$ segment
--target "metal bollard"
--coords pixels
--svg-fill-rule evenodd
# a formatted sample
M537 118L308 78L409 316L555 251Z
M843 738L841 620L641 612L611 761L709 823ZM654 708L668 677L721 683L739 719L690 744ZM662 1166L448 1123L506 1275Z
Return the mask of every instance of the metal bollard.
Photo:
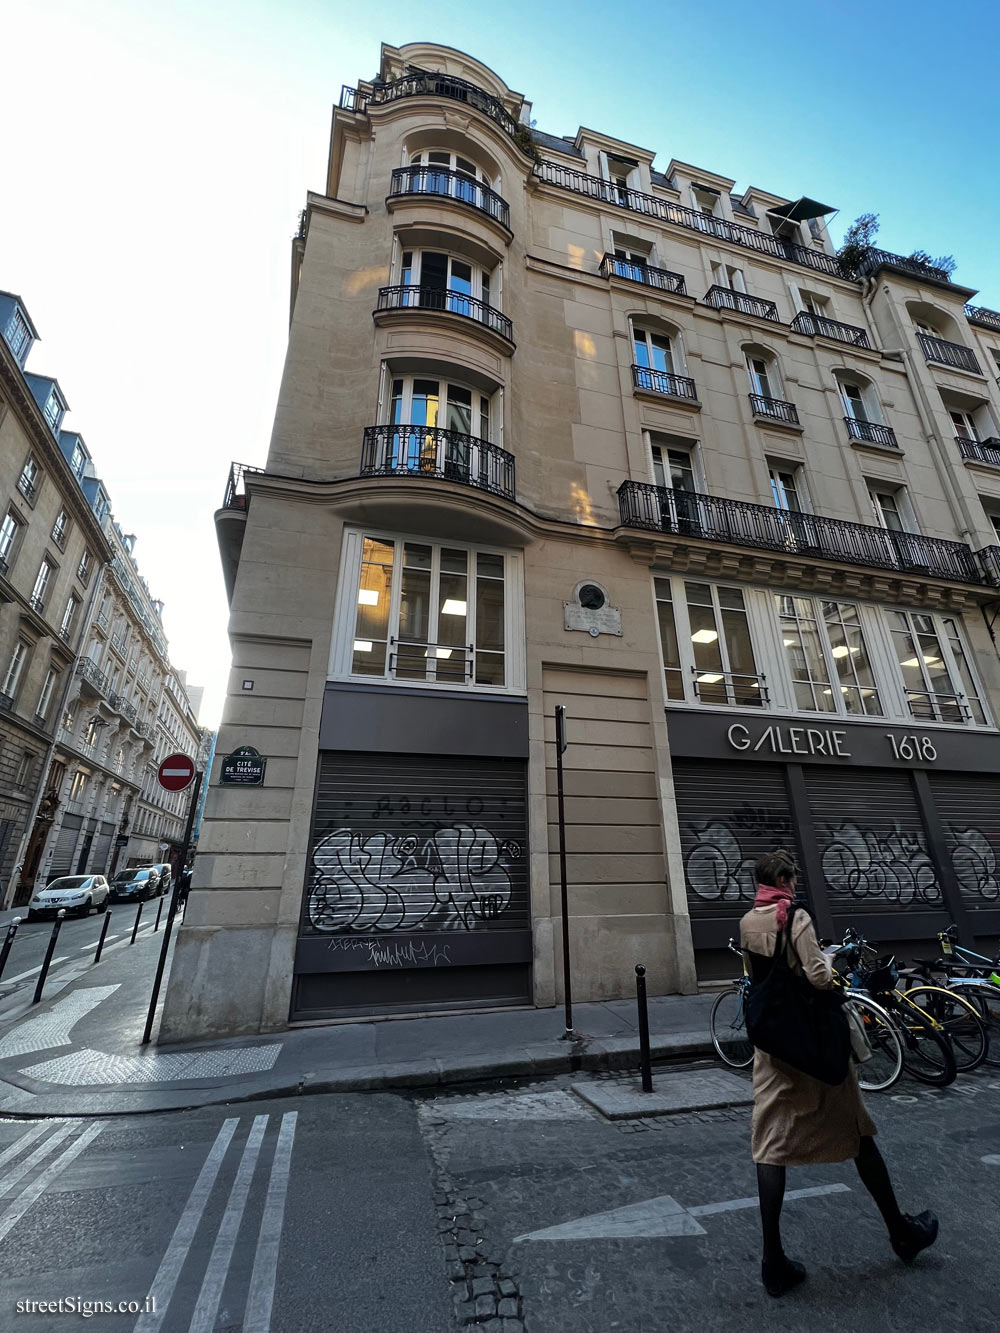
M138 905L135 921L131 935L130 944L134 944L139 926L140 920L142 913L144 904L141 900Z
M154 933L158 931L164 902L164 898L162 895L159 900L156 919L154 926Z
M20 917L15 916L8 925L6 936L3 944L0 948L0 979L2 977L12 945L21 921Z
M95 955L93 962L96 964L100 961L112 914L109 908L104 914L104 920Z
M55 919L40 973L37 981L32 1003L33 1005L39 1003L42 997L43 989L65 913L65 909L59 909Z
M635 967L640 1048L641 1087L644 1094L653 1092L651 1065L646 986L644 965L638 963Z

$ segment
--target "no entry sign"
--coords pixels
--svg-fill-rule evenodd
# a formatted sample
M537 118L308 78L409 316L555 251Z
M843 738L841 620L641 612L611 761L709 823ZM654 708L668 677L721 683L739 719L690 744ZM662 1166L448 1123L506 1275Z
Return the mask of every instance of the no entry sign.
M175 792L185 789L193 780L195 772L195 765L192 758L182 753L176 753L166 757L161 763L158 769L158 782L166 790Z

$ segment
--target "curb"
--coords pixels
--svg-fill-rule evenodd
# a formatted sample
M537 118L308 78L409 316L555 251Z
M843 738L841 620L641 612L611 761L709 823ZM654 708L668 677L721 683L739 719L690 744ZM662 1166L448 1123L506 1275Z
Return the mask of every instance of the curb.
M0 1096L0 1115L13 1119L33 1119L56 1116L120 1116L155 1113L303 1095L449 1088L495 1080L580 1072L610 1072L639 1068L639 1053L634 1037L574 1042L562 1051L553 1051L549 1044L524 1047L521 1054L421 1060L315 1070L299 1075L277 1075L267 1080L240 1080L214 1086L151 1085L142 1090L134 1085L93 1086L77 1089L48 1087L36 1093L30 1103L24 1102L26 1086L17 1083L17 1073L0 1077L0 1087L16 1099L9 1107ZM702 1032L688 1032L651 1038L651 1060L663 1063L715 1055L711 1040Z

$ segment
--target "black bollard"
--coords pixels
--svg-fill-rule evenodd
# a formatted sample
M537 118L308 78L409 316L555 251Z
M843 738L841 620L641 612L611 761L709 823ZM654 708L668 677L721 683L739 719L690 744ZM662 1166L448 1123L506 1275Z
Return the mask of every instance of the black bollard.
M130 944L134 944L135 942L144 904L141 900L138 905L135 921L131 935Z
M100 961L112 914L109 908L104 914L104 919L94 959L94 965Z
M41 999L44 985L64 917L66 912L60 908L55 919L40 973L37 981L32 1003L33 1005L39 1003Z
M644 1093L653 1092L651 1065L646 986L644 964L635 965L640 1052L641 1086Z
M8 926L6 936L0 952L0 979L2 977L12 945L21 921L21 917L14 917Z
M163 906L165 900L162 895L159 900L156 919L154 925L154 933L158 932Z

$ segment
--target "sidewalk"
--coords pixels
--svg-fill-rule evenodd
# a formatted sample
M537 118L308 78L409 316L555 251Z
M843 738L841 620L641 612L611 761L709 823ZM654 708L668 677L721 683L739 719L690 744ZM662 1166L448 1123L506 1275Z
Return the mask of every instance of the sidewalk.
M574 1005L577 1041L563 1040L564 1014L562 1007L353 1022L208 1043L141 1047L141 1039L161 937L151 934L72 975L55 979L42 1004L30 1009L25 999L17 1016L0 1022L0 1114L27 1116L131 1114L304 1094L400 1088L427 1088L566 1072L637 1068L639 1051L634 1000ZM653 997L648 1003L653 1060L710 1055L708 1024L713 995Z

